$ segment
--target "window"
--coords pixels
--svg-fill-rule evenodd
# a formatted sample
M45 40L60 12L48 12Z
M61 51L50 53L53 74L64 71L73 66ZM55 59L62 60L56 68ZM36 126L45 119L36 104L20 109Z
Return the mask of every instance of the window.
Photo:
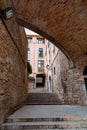
M30 54L30 48L28 48L28 54Z
M28 38L27 41L28 39L28 43L32 43L32 38Z
M49 64L50 62L50 50L49 52Z
M42 72L43 74L44 70L44 61L40 60L38 60L38 72Z
M55 67L54 68L54 76L56 74Z
M47 55L47 45L46 48L45 55Z
M38 60L38 68L40 68L44 66L44 61L42 60Z
M55 45L53 45L53 53L55 53Z
M44 43L44 38L37 38L37 43L41 43L40 44Z
M39 57L43 57L43 48L39 48Z
M50 43L48 40L48 48L50 44Z

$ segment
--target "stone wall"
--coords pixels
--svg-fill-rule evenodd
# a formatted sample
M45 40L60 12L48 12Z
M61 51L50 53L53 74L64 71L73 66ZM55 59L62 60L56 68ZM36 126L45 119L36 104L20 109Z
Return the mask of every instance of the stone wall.
M60 60L61 58L59 54L60 50L58 50L57 54L54 61L52 65L52 70L53 84L53 92L56 92L58 94L59 98L63 103L64 101L63 92L63 88L61 80L61 71ZM54 66L55 68L55 75L54 72Z
M81 58L84 59L82 63L80 65L79 60L77 61L76 59L76 63L75 67L71 68L70 69L69 62L62 52L60 51L58 51L58 53L54 62L53 67L55 67L56 71L56 72L55 76L53 73L53 86L55 86L54 91L54 92L58 93L59 97L62 101L64 101L65 104L73 104L86 105L87 103L86 93L86 89L84 81L84 78L82 77L83 73L83 69L86 64L87 59L85 58L87 57Z
M25 41L25 42L21 40L20 36L21 34L21 28L19 32L19 27L16 22L15 17L13 17L13 18L6 21L4 19L5 25L1 19L0 20L0 123L2 123L8 115L12 113L14 111L20 106L21 106L26 99L27 95L27 88L26 83L27 85L26 78L26 67L27 53L27 49L23 50L24 46L27 48L27 44L25 44L26 40ZM10 6L11 3L8 1L6 5ZM24 37L24 33L22 28L22 34ZM23 56L24 54L25 56L25 57ZM10 34L11 32L11 36Z

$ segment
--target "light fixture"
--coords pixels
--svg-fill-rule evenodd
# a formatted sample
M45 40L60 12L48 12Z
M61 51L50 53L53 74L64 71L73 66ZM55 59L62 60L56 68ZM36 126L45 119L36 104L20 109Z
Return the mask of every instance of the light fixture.
M46 68L47 69L49 69L49 65L47 63Z
M6 18L6 20L12 18L14 14L12 7L9 7L3 10L1 10L1 13L5 20Z

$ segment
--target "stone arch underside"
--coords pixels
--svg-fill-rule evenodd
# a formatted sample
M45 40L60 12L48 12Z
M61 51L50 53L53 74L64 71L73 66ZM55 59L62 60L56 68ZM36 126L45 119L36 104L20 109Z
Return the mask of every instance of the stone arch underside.
M86 104L87 106L87 101L85 102L86 98L86 94L84 82L83 78L81 78L82 73L83 75L83 70L86 65L87 67L87 0L77 0L71 1L65 0L11 0L5 1L7 0L1 0L0 3L0 8L4 9L13 6L14 3L14 8L15 12L14 17L8 20L5 20L5 23L14 40L16 44L14 44L14 43L5 27L3 23L0 18L0 35L0 65L1 69L0 74L0 102L1 106L0 113L0 123L4 121L7 116L17 109L20 105L24 103L27 97L27 78L26 67L23 62L22 57L26 63L27 59L27 48L26 39L23 28L19 27L18 26L15 19L15 17L20 25L24 25L30 29L39 33L46 37L49 40L55 44L56 45L61 47L59 48L63 51L70 61L74 61L76 66L74 69L69 70L69 73L67 68L66 74L70 74L68 75L70 82L66 84L71 91L70 92L65 99L65 103L79 104L81 105ZM20 55L18 50L20 50L21 55ZM72 93L72 96L69 94Z
M72 95L78 96L80 100L78 102L77 99L78 98L69 97L69 94L65 99L66 105L69 100L71 105L71 102L79 104L86 104L84 98L85 100L86 93L84 88L85 88L83 79L81 79L82 71L85 65L86 67L87 63L87 1L85 0L76 0L72 1L64 0L22 0L17 0L15 1L14 2L14 6L17 20L19 24L23 25L28 28L40 34L45 37L52 42L61 49L62 52L64 53L71 63L71 65L70 67L74 69L68 70L69 71L68 80L71 76L70 83L72 83L73 80L73 84L71 84L70 85L70 89L71 91L74 90ZM76 66L75 68L71 67L75 65ZM81 82L81 83L79 82L80 80ZM78 85L78 89L77 87ZM78 95L77 93L78 91ZM80 98L81 96L81 100Z
M18 24L27 28L43 36L47 39L54 44L62 51L69 61L70 67L74 67L74 63L73 60L69 54L62 45L53 38L38 28L34 26L28 22L21 20L22 19L17 19Z
M66 55L69 60L69 61L73 61L77 59L79 58L77 57L83 56L87 54L87 16L86 18L87 10L87 2L86 0L82 1L83 0L73 1L69 1L63 0L65 1L55 0L45 0L47 1L41 0L22 0L17 0L15 1L14 2L14 6L17 18L19 24L23 25L28 28L40 34L45 37L52 42L61 49L64 54Z

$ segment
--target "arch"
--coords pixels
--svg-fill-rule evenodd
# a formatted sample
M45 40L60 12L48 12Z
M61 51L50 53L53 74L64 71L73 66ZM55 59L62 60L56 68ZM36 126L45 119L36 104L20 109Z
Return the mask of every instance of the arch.
M49 77L49 89L52 93L52 80L50 74Z
M83 72L84 76L87 76L87 66L86 66ZM87 77L84 78L85 82L86 90L87 92Z
M53 38L49 35L38 28L28 22L23 20L19 18L17 18L17 20L18 24L27 28L41 35L57 46L67 58L69 60L69 64L70 68L74 68L75 66L73 59L63 46L62 46L60 42L58 42Z

